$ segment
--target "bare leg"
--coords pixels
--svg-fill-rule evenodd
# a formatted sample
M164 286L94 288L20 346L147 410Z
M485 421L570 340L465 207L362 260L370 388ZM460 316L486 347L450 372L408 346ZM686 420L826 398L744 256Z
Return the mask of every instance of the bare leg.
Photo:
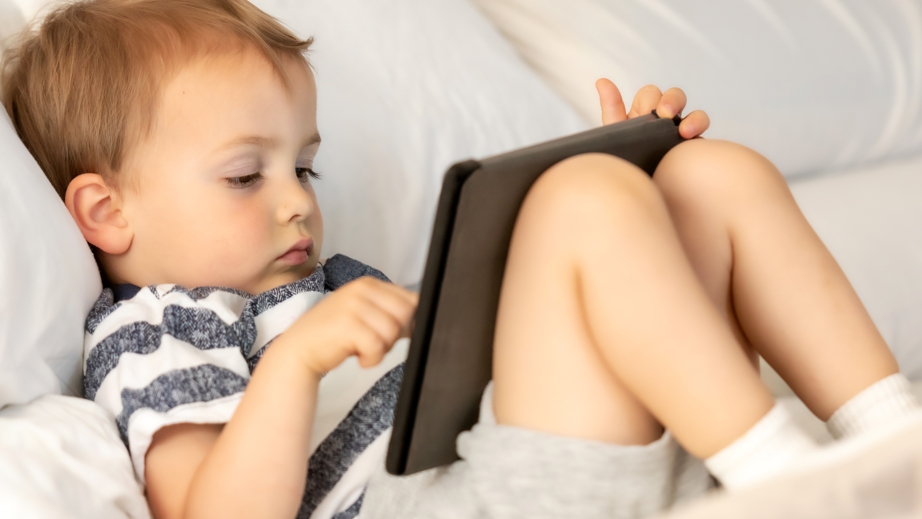
M624 444L645 444L659 437L663 423L692 454L704 458L733 442L768 412L774 402L686 257L660 193L643 172L626 162L607 155L583 155L566 160L545 173L531 190L518 217L510 249L497 320L494 371L494 408L498 422L556 434Z
M680 144L663 159L653 179L661 191L687 255L704 288L754 362L757 358L755 350L766 359L819 418L826 420L836 409L863 389L898 370L897 363L838 265L799 211L782 176L771 163L753 151L733 143L699 139Z

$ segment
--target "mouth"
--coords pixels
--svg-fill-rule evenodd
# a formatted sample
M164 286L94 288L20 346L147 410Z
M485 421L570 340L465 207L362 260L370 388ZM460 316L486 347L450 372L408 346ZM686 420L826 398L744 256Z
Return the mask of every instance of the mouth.
M313 250L314 244L312 238L310 238L300 240L296 243L287 251L278 257L277 261L293 266L302 264L307 261Z

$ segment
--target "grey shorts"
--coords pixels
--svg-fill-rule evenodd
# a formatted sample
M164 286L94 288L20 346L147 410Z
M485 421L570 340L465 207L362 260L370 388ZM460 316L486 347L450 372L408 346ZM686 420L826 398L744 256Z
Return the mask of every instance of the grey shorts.
M446 519L479 518L502 519L518 517L543 518L578 517L582 519L646 517L668 509L674 504L704 494L711 486L711 479L702 462L685 451L668 431L658 440L646 446L622 446L558 436L520 428L498 425L482 410L480 423L457 438L460 460L449 466L401 477L391 476L381 468L369 483L359 516L363 519ZM484 396L485 403L491 403L489 389Z

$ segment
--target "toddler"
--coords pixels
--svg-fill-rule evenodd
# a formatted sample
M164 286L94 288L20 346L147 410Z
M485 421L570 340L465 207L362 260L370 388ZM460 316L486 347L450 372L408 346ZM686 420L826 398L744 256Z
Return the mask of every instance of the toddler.
M340 255L320 262L324 226L314 191L313 161L319 146L314 78L303 53L310 46L244 0L88 0L56 8L4 60L2 100L19 134L44 170L96 254L107 285L86 322L85 394L112 413L156 517L643 517L706 491L712 474L730 489L762 481L815 448L774 401L758 377L757 357L764 356L837 437L850 436L917 411L894 359L840 269L806 222L777 170L761 156L733 143L693 139L708 127L707 115L695 111L680 123L686 141L665 156L652 179L624 160L601 154L579 155L555 165L537 181L521 208L509 252L496 327L494 385L485 393L481 423L457 439L461 462L416 476L395 479L381 472L401 372L401 351L389 351L409 326L418 299L372 268ZM681 90L642 89L628 112L612 82L597 83L605 125L656 110L664 118L681 113L686 101ZM352 409L333 429L313 426L325 399L351 399ZM338 375L353 355L367 370ZM319 387L335 388L318 400Z

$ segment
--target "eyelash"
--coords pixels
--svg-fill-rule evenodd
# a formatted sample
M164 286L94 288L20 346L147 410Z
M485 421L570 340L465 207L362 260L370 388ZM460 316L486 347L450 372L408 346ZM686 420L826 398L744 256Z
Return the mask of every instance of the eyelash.
M230 187L235 188L246 188L251 186L264 178L263 173L257 172L245 176L225 178L225 180ZM315 179L320 179L322 175L310 168L295 168L296 175L301 182L307 182L309 177Z
M310 168L296 168L296 174L302 182L306 181L308 179L304 176L305 172L307 176L318 181L321 177L321 173L317 172Z
M235 188L244 188L249 187L263 178L263 173L257 172L246 176L226 178L225 180L230 187Z

